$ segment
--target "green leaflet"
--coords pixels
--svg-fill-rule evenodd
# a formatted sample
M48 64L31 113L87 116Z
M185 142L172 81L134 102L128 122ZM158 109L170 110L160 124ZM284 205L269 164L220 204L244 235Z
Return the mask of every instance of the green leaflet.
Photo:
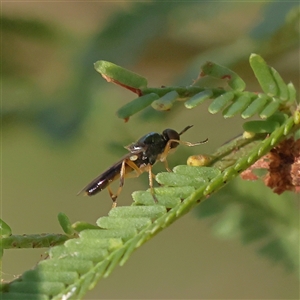
M283 124L286 119L286 115L285 115L281 113L276 113L272 115L272 116L265 120L258 120L245 122L243 125L243 129L248 132L257 133L270 133Z
M98 226L85 222L79 221L76 222L72 224L72 228L77 232L80 232L86 229L98 229Z
M294 120L295 124L298 124L296 125L300 124L300 112L298 111L297 110L294 114Z
M110 217L102 217L96 221L99 227L107 229L116 228L135 228L138 230L140 230L145 227L150 225L151 223L151 218L143 217L132 217L128 218L118 217L114 217L108 216Z
M132 88L139 89L143 88L147 86L147 79L137 74L110 62L99 60L101 61L97 61L94 65L95 70L98 72L109 82L111 81L119 84L123 86L131 87Z
M235 95L234 94L233 92L227 92L223 94L214 99L212 103L210 105L208 109L210 113L215 114L224 109L229 102L233 100Z
M294 102L296 102L296 95L297 93L295 88L293 84L294 83L289 82L287 86L288 90L289 97L289 101Z
M71 272L67 271L63 272L64 271L58 272L54 272L46 271L42 272L37 270L28 270L23 273L22 278L26 281L40 281L49 280L50 277L54 282L60 282L64 284L70 284L76 280L77 280L79 276L77 272Z
M87 239L92 238L90 239L95 239L118 238L122 240L124 242L130 239L134 236L135 236L137 232L135 228L125 229L121 228L123 229L116 229L118 230L113 229L109 230L90 230L92 229L82 231L79 236L82 238Z
M154 93L149 93L151 94L144 95L135 99L123 106L117 111L117 115L118 117L126 120L127 119L138 112L147 107L154 101L160 97L158 95Z
M11 286L10 291L13 293L19 293L26 294L24 293L31 294L39 294L54 295L58 294L63 291L65 287L63 283L59 282L48 282L50 281L44 282L42 281L37 283L36 285L34 281L32 284L28 284L25 280L21 282L16 282ZM29 299L28 296L27 294L27 299Z
M42 261L37 265L36 270L38 271L57 272L58 270L63 271L72 271L78 273L79 275L87 273L92 267L93 265L91 261L82 259L79 259L75 257L57 258L51 257L51 259Z
M262 57L256 54L251 54L250 59L250 64L259 83L264 92L269 96L274 96L278 95L278 89L276 81L275 81L269 66L266 63Z
M81 259L82 261L86 260L94 263L102 260L108 255L108 251L106 249L102 249L99 247L98 249L94 248L89 248L91 249L87 250L88 244L82 245L80 242L77 247L78 240L77 244L75 240L75 244L71 244L67 247L65 246L59 247L59 246L52 249L56 249L55 251L51 251L51 257L54 258L58 257L60 259L64 259L73 258L80 261ZM75 260L71 262L75 264ZM56 264L60 264L59 260ZM95 244L90 243L94 246Z
M1 219L0 220L0 234L1 238L7 237L11 235L12 231L9 225Z
M191 109L199 105L213 96L213 94L212 90L207 90L200 92L193 96L184 103L186 104L184 104L186 108Z
M159 173L156 177L157 182L163 185L171 186L175 187L182 186L191 186L198 187L206 182L205 179L200 178L200 180L191 176L184 175L166 172L162 172L164 173Z
M229 69L225 67L212 62L208 62L201 67L202 73L201 71L201 76L208 75L218 78L222 79L226 79L228 84L233 90L238 91L242 91L244 90L246 85L245 83L236 73Z
M175 91L170 91L172 92L167 93L162 97L157 100L153 101L151 105L153 108L159 111L163 111L168 110L172 107L174 102L179 98L179 94Z
M214 178L218 175L220 175L221 171L217 168L213 167L203 167L205 166L189 168L191 167L184 165L179 165L173 168L174 173L179 174L185 175L191 177L198 179L199 181L203 180L207 182Z
M189 186L186 186L182 187L165 187L155 188L154 190L156 195L175 197L175 198L180 197L178 198L183 199L187 197L195 190L194 187Z
M111 209L108 215L111 217L115 217L128 218L128 217L132 218L147 217L151 219L155 219L164 214L166 211L165 207L157 205L155 206L146 207L142 206L122 207L116 207Z
M72 225L68 217L63 213L59 213L58 216L58 220L63 230L66 234L71 235L74 233L74 228L73 230Z
M277 71L273 68L270 68L270 71L278 88L278 93L277 95L281 100L286 101L289 99L289 93L288 88L284 81Z
M277 112L280 104L280 102L275 100L267 104L264 108L260 113L260 117L263 119L267 118L271 116L276 112Z
M253 116L257 113L260 113L261 111L265 106L268 102L269 97L266 95L262 94L258 94L258 95L249 105L242 113L242 118L247 119L245 118L249 118Z
M218 175L220 172L218 169L210 167L197 167L191 168L185 165L181 165L183 166L178 166L174 168L174 173L170 172L165 172L159 173L156 177L157 182L163 185L166 185L170 187L181 187L186 186L199 187L206 183L211 179Z
M132 193L132 197L134 201L134 205L141 205L150 206L154 204L154 200L152 194L148 191L136 191ZM166 207L167 208L172 208L176 206L181 203L181 199L179 196L175 195L157 195L156 193L156 197L158 201L158 204Z
M256 120L258 121L253 121L245 122L243 125L243 129L248 132L259 133L270 133L280 126L281 125L277 122L272 121Z
M252 99L251 98L251 94L244 93L236 99L235 99L233 103L224 109L223 114L224 118L229 118L234 116L245 109L246 108L247 108Z

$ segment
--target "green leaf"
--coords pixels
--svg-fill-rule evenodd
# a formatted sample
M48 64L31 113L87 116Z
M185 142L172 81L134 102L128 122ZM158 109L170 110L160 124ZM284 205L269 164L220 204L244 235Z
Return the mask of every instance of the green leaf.
M97 225L102 228L108 229L115 228L137 228L135 229L140 230L143 228L148 226L152 223L150 218L144 217L132 217L128 218L114 217L108 216L110 217L101 217L101 218L97 220Z
M201 71L201 76L208 75L218 78L227 80L228 84L233 90L238 91L242 91L244 90L246 85L245 83L236 73L229 69L225 67L212 62L208 62L201 67L202 73Z
M215 114L224 109L228 103L234 99L234 93L232 92L225 92L225 93L221 95L214 99L214 100L210 105L208 109L210 113Z
M213 96L213 94L212 90L205 90L196 94L185 102L185 104L184 104L186 108L191 109L199 105Z
M238 113L242 111L248 106L251 101L251 95L249 94L244 93L236 99L235 99L233 103L224 109L223 114L224 118L229 118L234 116Z
M99 227L95 225L85 222L79 221L76 222L72 224L72 228L77 232L80 232L86 229L99 229Z
M278 111L276 112L266 119L268 120L266 121L270 121L277 122L281 125L287 120L288 117L289 116L279 111Z
M274 96L278 95L278 89L276 81L275 81L270 68L266 63L262 57L256 54L251 54L250 59L250 64L253 71L261 87L265 93L269 96Z
M282 78L279 74L275 69L271 67L270 69L271 73L272 74L278 88L278 93L277 95L281 100L286 101L289 99L289 93L288 88L286 84Z
M259 133L271 133L285 122L287 116L280 112L276 112L278 113L275 113L270 117L265 120L258 120L245 122L243 125L243 129L248 132Z
M95 230L91 229L82 231L79 235L81 238L97 240L97 239L118 238L122 239L124 242L130 239L134 236L135 236L137 232L135 228L131 228L129 229L107 230Z
M194 192L195 188L190 186L186 186L182 187L165 187L155 188L154 190L156 195L159 196L159 195L164 196L168 196L176 198L178 197L181 199L183 199L187 197L193 192Z
M22 276L23 280L28 282L33 281L40 281L49 280L49 275L53 281L56 282L60 282L64 284L70 284L76 280L78 279L78 274L75 272L62 272L64 271L58 272L50 272L44 271L46 272L42 272L39 270L35 269L33 270L29 270L24 272Z
M134 205L141 205L150 206L154 204L155 203L153 197L153 195L149 192L151 191L136 191L132 193L132 197L134 201ZM167 208L172 208L176 206L181 202L181 198L179 196L167 195L157 195L156 193L156 197L158 201L158 204L166 207Z
M294 114L294 120L295 124L298 124L296 125L300 124L300 111L296 111Z
M249 121L244 123L243 125L243 129L248 132L259 133L270 133L280 126L279 122L264 120L257 120L255 121Z
M75 257L70 257L61 259L52 257L52 259L42 261L37 265L36 270L49 272L50 275L53 272L57 272L59 266L59 271L68 271L77 272L79 275L87 273L93 266L92 262L87 260L82 259L78 259Z
M297 93L295 88L293 84L294 83L289 82L287 86L289 95L289 101L294 102L296 102L296 95Z
M273 101L269 103L265 106L265 107L260 113L260 117L264 119L269 117L275 113L277 110L278 112L279 105L280 105L279 101Z
M145 108L149 106L154 101L160 97L158 95L154 93L149 93L151 94L144 95L135 99L123 106L117 111L117 115L118 117L123 119L128 120L129 117L135 114Z
M192 168L186 165L179 165L175 167L174 167L173 171L177 174L187 175L197 179L200 180L201 178L205 180L205 181L209 181L219 175L220 175L221 171L217 168L211 167L202 167L204 166L198 167L192 167Z
M171 187L184 187L190 186L195 187L199 187L206 183L213 178L220 174L220 170L215 168L207 167L190 167L186 165L183 165L174 167L174 172L162 172L156 175L156 181L161 184Z
M139 89L146 87L147 87L147 79L137 74L110 62L104 61L97 61L94 65L96 71L100 73L108 82L112 81L112 82L128 87Z
M118 217L123 218L132 217L136 218L143 217L147 217L151 219L155 219L164 214L166 211L165 207L157 205L158 206L146 207L142 206L122 207L116 207L111 209L108 215L111 217Z
M170 91L172 92L167 93L162 97L157 100L153 101L151 105L153 108L159 111L163 111L171 109L171 106L172 108L174 102L179 98L179 94L175 91Z
M243 112L241 116L245 119L251 117L257 113L260 113L261 111L265 106L268 102L269 97L267 95L263 94L258 94L257 98L255 98Z
M74 228L73 230L72 225L68 217L63 213L59 213L58 216L58 220L63 230L66 234L70 235L74 234Z
M191 176L187 175L178 174L174 173L165 172L157 174L156 179L157 182L163 185L173 186L174 187L187 186L191 186L198 187L206 182L205 179L201 178L195 178Z
M1 219L0 220L0 235L3 239L3 237L7 237L11 235L12 233L12 231L9 225Z
M39 282L38 287L34 284L29 284L26 282L14 282L10 287L10 291L18 293L18 292L22 293L35 294L43 294L54 295L58 294L62 291L64 290L64 284L60 282Z

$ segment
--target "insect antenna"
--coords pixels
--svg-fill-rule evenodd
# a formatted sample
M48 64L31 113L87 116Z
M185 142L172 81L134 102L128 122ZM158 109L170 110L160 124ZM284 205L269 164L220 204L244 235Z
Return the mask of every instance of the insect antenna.
M179 133L179 137L181 135L194 126L195 125L190 125L186 127Z
M194 143L183 141L178 141L179 143L184 144L188 146L195 146L203 144L207 142L208 140L208 138L205 139L205 140L198 142ZM192 125L190 125L186 127L179 133L179 136L186 132L188 130L194 126Z

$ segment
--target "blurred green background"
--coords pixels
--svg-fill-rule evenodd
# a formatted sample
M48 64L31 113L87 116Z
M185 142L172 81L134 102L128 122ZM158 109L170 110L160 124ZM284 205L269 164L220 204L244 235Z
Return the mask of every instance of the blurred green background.
M122 147L151 131L160 132L166 128L183 129L186 125L195 124L184 136L184 140L192 142L209 138L209 143L193 149L181 147L169 160L169 165L184 164L189 154L210 153L219 146L242 131L240 118L225 120L220 115L212 116L207 112L207 104L188 112L180 103L170 112L159 113L150 109L133 116L127 124L115 115L117 109L135 97L132 93L105 81L92 67L96 60L107 60L136 72L147 78L150 86L173 85L187 85L197 78L200 67L207 59L234 69L246 82L248 91L260 91L247 61L252 52L262 55L269 64L277 69L286 82L292 81L299 91L299 21L295 23L295 9L299 4L291 2L166 2L156 1L144 3L130 2L25 2L2 2L2 60L2 115L2 157L1 216L12 228L14 234L55 232L61 232L56 216L60 212L66 213L73 222L80 220L94 223L97 218L106 215L111 206L111 201L106 191L92 198L76 196L77 192L92 179L120 158L127 151ZM257 243L244 247L238 238L229 240L216 238L210 228L211 220L198 220L196 212L186 216L139 249L122 268L116 268L109 278L101 281L96 288L87 295L86 299L112 298L116 299L167 298L190 299L299 299L299 282L297 276L255 252ZM4 256L2 274L3 280L9 280L37 264L44 250L7 250ZM118 205L131 204L131 194L134 190L147 188L147 174L139 178L126 180ZM235 184L248 190L259 189L262 199L273 197L280 201L297 201L294 195L274 196L259 184L237 180ZM231 195L228 189L218 196ZM161 166L155 166L155 172L162 170Z

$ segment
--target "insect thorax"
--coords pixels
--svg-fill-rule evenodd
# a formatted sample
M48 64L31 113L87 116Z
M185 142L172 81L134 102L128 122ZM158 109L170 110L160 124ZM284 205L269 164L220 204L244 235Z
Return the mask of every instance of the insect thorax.
M130 160L134 161L139 165L145 164L145 165L149 164L153 165L156 161L159 155L159 154L163 153L164 150L167 142L164 137L160 134L153 132L152 132L148 134L139 139L137 142L130 145L126 147L132 154L130 157Z

